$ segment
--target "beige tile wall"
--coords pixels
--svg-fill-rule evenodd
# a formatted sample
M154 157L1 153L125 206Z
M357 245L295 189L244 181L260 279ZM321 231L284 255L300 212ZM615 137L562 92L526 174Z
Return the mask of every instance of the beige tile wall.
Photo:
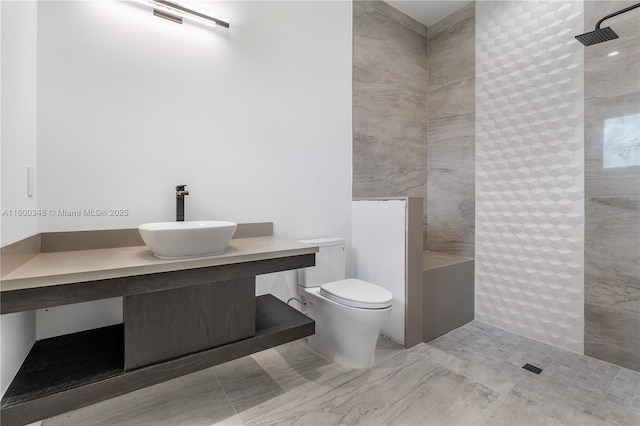
M609 26L619 35L618 39L585 48L585 217L585 354L625 367L640 370L640 156L637 148L640 144L640 37L640 9L635 10L605 21L604 26ZM593 30L596 21L606 15L635 3L635 1L585 2L585 31ZM618 55L608 56L613 51Z
M475 192L475 3L472 3L429 27L428 56L428 120L427 191L429 195L426 214L427 229L424 247L429 250L468 257L474 257Z
M427 176L427 28L381 1L354 1L353 9L353 198L384 196L414 196L423 197L426 206Z
M474 79L475 73L474 4L469 5L430 27L427 41L427 28L382 2L355 1L354 5L353 126L353 196L357 198L383 196L419 196L424 198L423 227L423 244L425 249L470 257L474 256L474 178L475 168L474 145Z

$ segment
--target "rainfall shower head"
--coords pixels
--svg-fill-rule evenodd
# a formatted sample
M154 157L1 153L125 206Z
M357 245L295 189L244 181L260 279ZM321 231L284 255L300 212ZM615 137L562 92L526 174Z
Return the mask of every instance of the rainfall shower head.
M589 46L600 43L619 38L617 34L609 26L604 28L598 28L595 30L581 35L575 36L576 39L586 46Z
M633 5L604 17L596 25L595 30L581 35L575 36L576 39L586 46L589 46L618 38L618 35L609 27L599 28L603 21L610 18L640 7L640 3Z

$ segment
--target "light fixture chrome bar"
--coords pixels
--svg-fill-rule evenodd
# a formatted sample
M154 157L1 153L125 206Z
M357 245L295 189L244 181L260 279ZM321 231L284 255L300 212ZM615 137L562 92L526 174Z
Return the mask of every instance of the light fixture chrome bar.
M167 10L162 10L154 9L154 14L173 21L175 22L179 22L175 20L176 16L172 15L171 12L174 11L181 16L187 18L191 17L199 21L213 26L218 25L229 29L229 22L213 17L209 16L197 11L188 8L180 4L165 0L148 0L148 3L152 5L157 5ZM165 15L171 16L169 18ZM181 22L179 15L178 18Z

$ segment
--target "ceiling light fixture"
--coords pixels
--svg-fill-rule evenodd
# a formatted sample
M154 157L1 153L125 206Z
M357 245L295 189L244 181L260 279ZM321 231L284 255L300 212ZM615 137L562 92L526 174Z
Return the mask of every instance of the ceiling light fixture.
M217 25L227 28L230 26L228 21L214 17L205 14L187 7L181 4L175 2L164 0L137 0L141 3L152 6L153 8L154 15L174 22L182 24L183 19L190 20L207 26L214 27Z
M609 58L610 57L618 55L620 53L617 51L615 51L608 54Z

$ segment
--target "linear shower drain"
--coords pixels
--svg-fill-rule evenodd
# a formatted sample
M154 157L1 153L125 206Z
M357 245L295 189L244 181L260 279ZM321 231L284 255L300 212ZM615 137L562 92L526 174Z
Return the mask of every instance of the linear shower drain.
M528 363L522 367L522 368L536 374L539 374L544 370L540 368L535 366Z

